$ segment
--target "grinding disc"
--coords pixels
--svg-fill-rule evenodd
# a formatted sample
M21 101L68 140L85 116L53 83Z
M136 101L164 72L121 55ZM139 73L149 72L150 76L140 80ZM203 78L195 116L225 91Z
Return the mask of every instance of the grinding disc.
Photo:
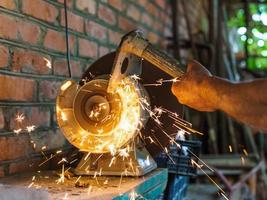
M183 109L182 105L178 103L175 96L171 92L171 83L167 82L160 86L150 86L145 88L149 96L152 108L155 106L165 108L182 116ZM115 56L115 51L100 58L91 65L83 75L79 85L83 85L85 79L91 80L95 76L100 76L104 74L110 74ZM142 66L141 83L145 85L146 84L156 83L157 80L162 79L173 79L171 77L157 68L147 61L143 60ZM153 119L149 119L145 127L141 130L142 134L146 137L150 137L157 143L157 140L164 147L169 144L170 140L155 123ZM162 127L166 134L172 135L177 132L177 128L173 127L173 120L164 113L163 113L160 119L162 123ZM162 151L162 147L158 144L151 143L146 139L146 146L151 155L155 156Z

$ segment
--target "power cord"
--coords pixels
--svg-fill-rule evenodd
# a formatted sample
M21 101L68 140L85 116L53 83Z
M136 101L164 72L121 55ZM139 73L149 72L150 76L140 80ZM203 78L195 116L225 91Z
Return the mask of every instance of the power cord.
M69 36L68 23L67 8L67 3L66 1L68 0L64 0L64 7L65 23L65 33L66 43L66 47L67 55L66 53L67 63L69 76L71 79L72 75L71 70L70 60L70 56L69 41Z

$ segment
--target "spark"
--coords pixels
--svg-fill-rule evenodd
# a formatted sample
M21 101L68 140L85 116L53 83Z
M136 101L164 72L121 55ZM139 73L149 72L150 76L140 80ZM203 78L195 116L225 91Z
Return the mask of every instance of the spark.
M111 161L110 162L109 167L111 167L116 158L117 157L112 157Z
M164 84L162 83L170 82L174 83L179 81L179 78L167 79L165 80L161 78L162 79L159 79L155 82L157 83L153 83L143 84L143 86L161 86Z
M155 143L155 142L151 137L150 135L149 137L146 137L150 140L150 144Z
M176 137L176 141L177 140L185 141L185 131L183 130L178 130Z
M14 129L13 132L17 134L18 134L23 130L20 128L18 129Z
M63 158L56 164L67 163L69 162L65 159L67 158Z
M243 149L243 154L244 152L245 156L248 156L248 153L246 149Z
M93 177L94 178L96 178L98 172L96 170Z
M61 112L61 118L63 121L67 121L67 117L65 113L62 111Z
M195 154L190 150L188 148L188 152L193 155L196 159L206 166L210 171L214 172L214 170L207 164Z
M91 153L92 152L88 152L84 158L84 160L87 160Z
M76 179L75 183L76 183L80 180L81 176L80 176Z
M244 167L245 164L245 160L243 156L241 156L241 162Z
M36 147L36 145L34 141L32 139L30 142L32 145L33 149L37 148Z
M104 169L100 168L99 172L99 176L103 175L102 174L102 170Z
M16 116L15 120L20 123L25 119L25 115L22 113L20 114L19 112Z
M229 152L232 153L232 146L231 145L227 146L229 147Z
M176 82L180 79L176 78L170 79L165 80L161 78L162 79L157 80L156 82L162 85L163 83L170 82Z
M156 83L152 83L150 84L143 84L144 87L149 86L161 86L163 84Z
M139 195L134 191L133 191L128 195L130 196L130 200L134 200L138 198Z
M26 126L26 129L28 133L30 133L35 130L36 126L34 125L29 125L31 126Z
M95 165L98 160L104 155L102 154L101 153L98 157L93 163Z
M220 194L227 200L229 200L224 193L221 192Z
M117 150L119 151L119 156L123 157L123 160L128 157L129 157L129 149L128 148L125 148Z
M44 59L46 63L46 67L50 68L51 69L52 68L51 61L48 59L44 57L42 58Z
M56 181L57 184L62 183L64 183L65 179L65 174L64 167L64 163L62 166L61 175L60 173L60 178L57 180Z
M47 147L45 145L41 147L42 152L43 151L47 149Z
M161 107L154 107L153 111L155 115L158 114L156 115L161 116L164 111L163 110Z
M201 170L209 179L212 183L214 183L215 186L223 193L225 193L225 191L211 178L202 168L199 164L192 159L191 158L191 162Z
M182 151L185 156L188 156L189 152L188 154L188 147L186 146L182 146Z
M31 188L33 186L34 182L31 182L28 186L28 188Z
M68 193L65 193L65 195L63 199L65 200L70 198L68 198Z
M110 153L113 157L115 155L117 151L114 145L115 144L110 144L108 147Z
M57 149L56 154L58 154L62 153L62 150L58 150Z
M69 163L71 164L77 161L79 159L77 158L73 160Z
M168 155L168 150L166 146L164 149L164 150Z
M38 165L40 167L41 166L56 156L51 154L50 157L51 158L45 158L47 159Z
M92 185L89 185L88 189L87 194L90 194L92 191Z
M86 77L82 79L83 84L85 84L89 81L88 77ZM91 74L90 71L89 73Z
M134 74L134 75L129 76L136 81L141 80L141 79L138 75Z
M150 164L150 159L149 155L147 155L146 162L147 166L151 165Z
M72 85L72 82L69 80L67 81L62 85L60 89L63 91L64 91Z

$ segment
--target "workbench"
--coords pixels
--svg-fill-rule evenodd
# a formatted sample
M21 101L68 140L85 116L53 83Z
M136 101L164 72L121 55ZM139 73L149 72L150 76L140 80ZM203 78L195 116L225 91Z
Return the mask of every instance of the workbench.
M64 182L59 182L60 174L55 171L47 171L32 173L22 174L0 179L0 200L44 200L57 199L92 200L90 199L99 200L105 200L112 199L116 200L137 199L158 199L165 189L167 184L168 174L167 169L157 169L143 177L122 177L100 176L95 177L89 176L64 176Z

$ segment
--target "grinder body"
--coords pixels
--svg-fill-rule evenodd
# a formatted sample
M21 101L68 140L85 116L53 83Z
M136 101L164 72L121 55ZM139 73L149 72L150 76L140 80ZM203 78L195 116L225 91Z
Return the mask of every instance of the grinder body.
M165 90L156 95L153 88L146 91L137 81L132 79L131 76L136 75L140 76L143 81L153 82L155 78L173 77L178 78L182 76L183 72L176 61L160 51L154 49L146 40L141 37L139 32L135 31L124 36L116 54L110 54L101 58L92 65L84 74L79 84L71 80L65 81L61 87L59 95L57 99L57 117L59 125L69 142L78 148L82 151L92 153L92 157L84 156L81 162L75 170L76 174L94 174L100 170L103 175L133 175L138 176L143 175L156 168L156 164L150 155L155 155L159 150L158 146L154 149L153 144L146 145L150 151L148 152L144 145L146 139L152 136L161 141L163 145L167 145L169 141L160 134L160 130L153 126L150 119L146 124L148 117L146 110L140 103L140 99L145 99L148 103L151 96L151 104L158 106L162 105L169 109L182 113L182 106L178 104L174 97L169 95L170 85L167 85L168 89L161 87ZM128 155L127 159L112 154L112 149L118 150L128 148ZM163 123L167 125L166 130L171 133L172 127L168 120L164 119ZM127 85L131 95L123 93L125 88L121 84L122 82ZM127 62L126 70L122 70L122 66L126 58ZM129 118L131 122L128 129L123 129L124 125L129 123ZM150 66L145 69L141 68L144 64ZM142 58L146 58L149 62L143 61ZM111 78L105 75L111 73ZM162 70L168 74L162 74ZM117 162L111 163L112 159ZM114 66L109 66L111 62ZM165 92L167 96L162 95ZM96 76L92 78L92 74Z

